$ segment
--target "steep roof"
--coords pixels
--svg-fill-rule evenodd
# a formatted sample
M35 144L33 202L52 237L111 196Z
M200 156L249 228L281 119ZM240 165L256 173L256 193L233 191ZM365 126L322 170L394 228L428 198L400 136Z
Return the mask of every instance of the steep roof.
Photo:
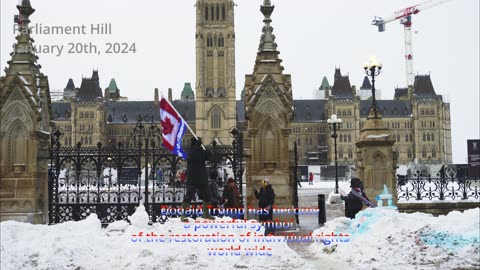
M339 68L336 68L334 78L334 83L332 87L331 95L335 96L337 98L353 98L353 93L351 85L349 80L349 76L342 76Z
M411 105L407 100L377 100L377 104L378 110L383 118L407 117L408 117L412 114L412 110ZM360 114L362 118L366 118L368 115L370 110L371 100L360 100Z
M196 104L194 100L176 100L172 102L172 103L175 108L185 121L190 122L195 122L196 119L195 114L196 116Z
M142 121L147 123L151 122L158 123L159 121L159 105L152 101L126 101L122 102L108 102L107 107L107 123L137 123L141 116Z
M97 99L99 97L103 97L101 89L97 81L94 79L83 78L82 81L77 97L80 101L93 101Z
M294 122L318 122L322 120L326 120L327 118L326 111L325 107L326 107L326 100L293 100L295 116Z
M402 98L403 97L407 97L408 95L408 88L396 88L395 90L394 99Z
M53 116L52 120L54 121L69 120L71 117L71 104L69 103L52 103L52 116Z
M245 104L243 100L237 100L236 103L236 117L238 122L242 122L245 121Z
M319 90L329 90L331 87L326 76L324 76L322 80L321 86L320 86Z
M68 82L64 90L75 90L75 86L73 80L70 78L68 81Z
M415 75L414 90L414 94L420 97L435 97L437 96L434 89L430 76L431 75L417 75L416 77Z
M368 90L372 89L372 84L371 84L369 79L368 76L365 76L361 87L360 89L363 90Z
M109 85L107 89L109 93L114 93L119 92L119 90L117 86L116 82L114 78L112 78Z
M194 93L191 86L191 83L187 82L184 85L184 87L181 93L181 99L184 100L194 100Z

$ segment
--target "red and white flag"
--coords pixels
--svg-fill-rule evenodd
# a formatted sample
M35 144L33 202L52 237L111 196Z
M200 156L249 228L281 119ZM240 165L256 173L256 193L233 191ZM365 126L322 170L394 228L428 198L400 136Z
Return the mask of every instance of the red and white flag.
M174 108L172 104L166 99L162 96L160 103L160 118L162 127L162 131L163 145L167 149L174 154L186 159L187 157L186 153L183 150L182 143L182 139L185 133L187 128L187 124Z

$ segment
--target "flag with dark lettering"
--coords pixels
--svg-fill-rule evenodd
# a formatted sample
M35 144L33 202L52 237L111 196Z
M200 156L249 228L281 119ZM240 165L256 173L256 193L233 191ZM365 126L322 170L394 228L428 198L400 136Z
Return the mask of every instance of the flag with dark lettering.
M160 102L160 117L162 129L163 146L169 150L172 153L186 159L187 156L183 149L182 144L182 139L186 131L187 124L174 108L172 104L166 99L163 96Z

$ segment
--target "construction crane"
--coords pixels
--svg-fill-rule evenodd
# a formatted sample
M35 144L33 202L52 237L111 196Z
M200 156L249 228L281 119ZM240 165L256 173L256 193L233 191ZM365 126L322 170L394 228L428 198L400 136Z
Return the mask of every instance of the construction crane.
M412 25L412 15L416 15L420 12L428 9L445 3L452 0L430 0L398 11L394 13L394 15L384 19L380 17L374 17L372 25L378 26L379 33L385 31L385 24L398 20L400 20L400 24L404 24L405 44L406 75L407 82L407 86L413 85L414 81L413 58L412 31L411 29Z

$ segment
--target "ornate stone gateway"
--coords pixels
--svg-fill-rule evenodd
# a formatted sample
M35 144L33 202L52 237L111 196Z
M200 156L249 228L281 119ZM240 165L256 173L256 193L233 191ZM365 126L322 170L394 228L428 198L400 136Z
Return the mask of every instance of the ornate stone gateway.
M245 84L246 130L245 150L249 158L247 162L247 201L250 207L258 207L258 202L253 194L253 185L259 185L263 179L268 178L276 193L275 205L280 208L289 208L293 206L293 180L291 176L289 160L289 149L294 147L289 147L288 140L291 130L291 122L293 118L291 77L283 74L282 60L278 58L279 53L276 49L276 44L270 17L274 9L269 0L265 1L260 10L265 15L263 33L256 60L253 74L247 75ZM284 216L277 218L293 218Z
M73 220L80 220L85 218L91 213L96 213L103 225L118 220L126 220L129 215L133 214L138 204L143 203L150 217L150 222L163 222L169 216L176 216L174 211L169 211L164 208L176 208L180 206L184 196L185 188L179 181L179 174L186 168L186 161L164 149L161 144L161 130L154 124L146 124L138 123L133 131L128 145L104 146L100 143L95 147L84 147L79 143L73 147L63 147L60 142L63 134L57 129L52 132L51 139L49 178L49 223L53 224ZM241 192L241 176L243 172L241 144L241 134L236 129L231 132L234 137L232 145L218 145L214 142L207 147L214 153L214 159L210 164L213 169L226 160L231 164L235 179Z
M47 181L48 147L50 123L50 93L48 79L40 70L41 66L37 62L38 58L33 50L32 40L29 29L30 17L35 11L28 0L22 0L17 7L20 13L16 17L18 32L11 60L7 62L9 66L5 69L6 75L0 78L0 221L13 220L35 223L45 223L47 214Z

